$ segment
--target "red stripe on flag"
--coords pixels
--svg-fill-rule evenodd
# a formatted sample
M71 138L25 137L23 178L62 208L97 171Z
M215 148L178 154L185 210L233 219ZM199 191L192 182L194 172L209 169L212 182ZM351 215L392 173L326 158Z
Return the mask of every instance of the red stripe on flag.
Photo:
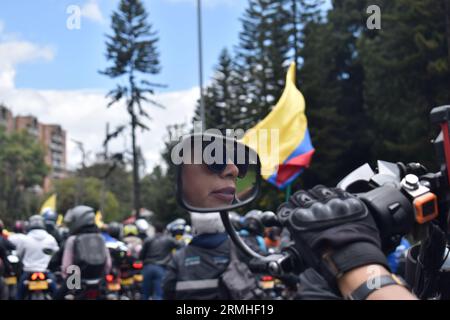
M306 153L294 158L290 160L286 163L279 166L276 181L277 185L280 185L294 175L303 168L309 167L312 157L315 151L313 148L312 150Z

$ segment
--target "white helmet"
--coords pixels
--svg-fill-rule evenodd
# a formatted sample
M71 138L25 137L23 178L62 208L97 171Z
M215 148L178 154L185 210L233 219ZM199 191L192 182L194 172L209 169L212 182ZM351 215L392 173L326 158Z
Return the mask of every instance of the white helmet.
M147 233L147 232L149 228L150 227L148 222L144 219L137 219L135 222L136 227L138 228L138 232L141 234Z

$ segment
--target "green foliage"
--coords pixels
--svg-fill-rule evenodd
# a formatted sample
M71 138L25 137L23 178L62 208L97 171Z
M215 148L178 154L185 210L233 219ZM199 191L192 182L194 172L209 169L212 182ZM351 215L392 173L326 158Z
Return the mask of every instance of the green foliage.
M285 70L291 57L290 52L291 48L289 40L290 32L285 30L293 20L290 9L285 6L286 1L260 0L250 0L247 8L242 18L242 30L239 36L239 44L236 50L237 77L236 88L241 106L245 108L245 122L244 129L249 129L268 114L280 96L284 86Z
M242 29L236 49L231 53L225 49L220 55L211 84L205 90L206 128L226 129L249 128L265 117L282 93L288 64L297 54L299 63L297 80L299 88L305 97L309 131L316 151L311 165L294 184L292 190L312 187L317 184L334 185L352 170L366 162L373 165L377 159L392 161L420 161L430 168L434 168L434 151L429 141L437 132L429 126L428 115L432 107L450 103L450 50L449 46L450 26L446 24L446 0L410 0L388 1L333 0L331 10L323 13L320 1L300 0L292 1L250 0L242 18ZM175 169L169 158L171 146L168 142L162 155L165 163L143 179L146 206L154 211L160 220L168 222L178 216L186 216L175 202ZM285 199L285 193L263 181L261 195L252 207L274 211ZM381 30L370 30L366 28L368 6L374 4L381 7ZM194 119L199 120L199 106Z
M386 1L379 1L383 14L382 27L380 31L359 39L358 45L363 63L365 76L364 87L364 106L368 111L372 131L373 149L374 154L381 155L388 160L406 161L411 160L419 161L429 167L434 166L434 151L429 141L436 135L436 129L429 126L428 115L432 108L441 105L448 104L450 100L450 74L448 48L446 33L446 13L444 1L401 0L396 2Z
M151 174L145 177L142 182L143 198L143 206L155 212L155 219L163 223L168 223L179 217L188 218L187 212L178 205L176 198L176 185L177 169L171 159L171 151L176 142L174 141L173 137L177 135L177 131L184 131L185 129L183 125L170 128L168 128L168 138L165 143L165 147L161 155L162 157L165 169L161 166L156 166Z
M1 127L0 130L0 217L8 223L20 218L24 218L36 213L39 200L37 196L31 188L42 185L44 178L48 172L48 168L45 163L44 158L44 151L36 138L25 132L12 133L7 135Z
M92 207L96 210L100 209L101 189L101 180L92 177L87 178L83 178L82 182L80 182L80 178L68 178L55 181L54 189L57 195L57 212L64 214L71 208L77 205L76 199L77 195L77 188L79 188L81 183L84 190L83 195L78 204L86 205ZM127 217L128 215L120 211L119 204L115 195L108 191L105 197L105 209L103 213L103 218L105 222L115 221L119 221Z
M287 64L295 55L299 56L298 85L305 97L308 125L316 152L310 168L294 183L293 190L312 187L317 184L334 185L352 170L366 162L374 164L377 159L392 161L418 161L433 169L435 153L429 141L436 136L436 129L430 127L428 117L431 108L450 103L450 23L449 5L447 0L410 0L388 1L333 0L331 10L322 12L318 1L301 0L293 1L249 0L247 8L242 18L242 29L235 55L225 64L222 55L219 60L219 71L225 65L233 67L229 69L232 76L227 88L235 98L225 104L239 106L239 115L243 121L234 121L230 128L243 127L247 129L265 117L282 92ZM284 194L267 183L263 183L261 196L255 206L274 210L284 199ZM209 88L206 106L207 114L226 100L215 93L221 84L215 78ZM381 9L381 30L369 30L366 25L369 14L365 11L369 5L378 5ZM227 124L228 116L220 116L224 120L215 124L218 129ZM297 13L295 25L293 13Z
M236 78L233 61L231 56L227 49L223 49L220 55L218 65L215 70L215 73L210 86L206 88L204 96L205 112L205 122L204 126L206 129L213 128L221 130L229 128L234 124L237 124L241 115L239 106L237 102L236 91L234 86ZM196 121L201 121L200 101L198 101L194 119Z
M105 187L105 191L111 192L116 198L119 204L119 211L121 215L130 215L133 209L132 196L132 173L126 170L125 166L121 165L117 165L110 173L106 180ZM97 163L79 171L79 175L87 177L92 177L102 181L106 173L108 173L111 168L109 164L101 163Z

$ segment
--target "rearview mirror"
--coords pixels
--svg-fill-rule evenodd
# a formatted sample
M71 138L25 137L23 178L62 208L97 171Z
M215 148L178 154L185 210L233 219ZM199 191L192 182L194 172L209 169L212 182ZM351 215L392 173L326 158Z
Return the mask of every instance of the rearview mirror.
M260 185L260 163L257 153L245 145L231 138L212 134L205 133L191 135L183 139L172 151L172 159L179 157L178 160L177 198L180 205L191 212L215 212L226 211L244 206L254 200L258 196Z

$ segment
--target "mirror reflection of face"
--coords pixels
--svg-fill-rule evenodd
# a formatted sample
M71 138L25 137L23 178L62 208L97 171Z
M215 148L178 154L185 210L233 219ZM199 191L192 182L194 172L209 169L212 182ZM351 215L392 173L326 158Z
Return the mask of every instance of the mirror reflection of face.
M236 182L239 171L237 167L230 161L221 173L212 172L205 164L187 164L183 165L182 175L183 187L183 196L186 203L193 207L202 208L218 208L231 205L235 199L236 187Z

